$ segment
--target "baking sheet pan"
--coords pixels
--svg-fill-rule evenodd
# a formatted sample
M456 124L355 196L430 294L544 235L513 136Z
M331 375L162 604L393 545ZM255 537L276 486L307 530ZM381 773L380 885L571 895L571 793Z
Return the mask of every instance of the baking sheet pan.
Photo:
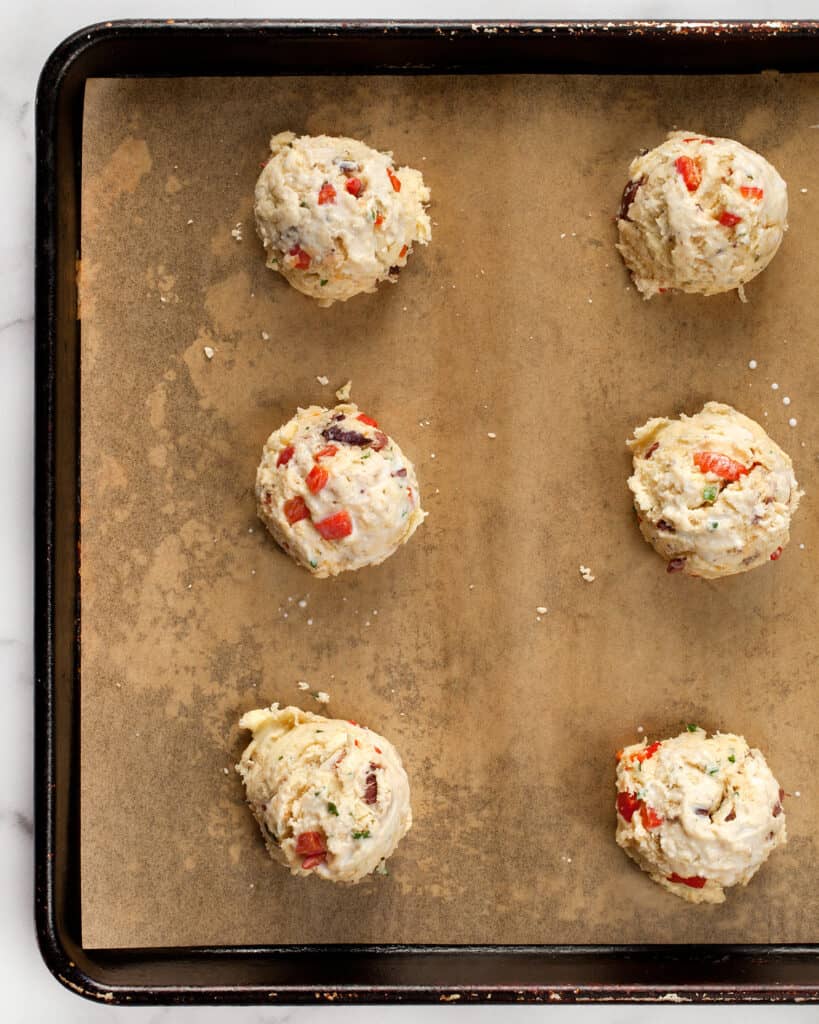
M789 813L791 844L729 905L699 917L649 886L612 844L611 755L641 724L650 736L665 735L689 719L746 732L791 791L815 771L816 709L810 701L812 550L811 313L800 274L814 258L809 122L817 121L814 77L769 76L740 79L454 78L324 79L92 82L86 96L82 286L82 915L85 947L330 943L812 942L816 907L805 896L815 814L808 785ZM264 859L230 768L242 744L234 723L242 709L271 700L297 700L296 678L313 679L332 694L331 712L369 722L396 740L412 774L417 825L396 856L391 877L345 892L291 880ZM788 555L776 570L714 585L667 579L629 520L623 438L644 416L693 408L717 396L758 417L793 454L807 498ZM280 109L295 130L357 134L422 168L433 191L434 243L413 260L398 286L328 311L317 310L264 270L251 227L249 191ZM791 183L792 229L778 261L749 290L751 301L674 299L648 306L636 299L614 254L611 218L630 157L674 124L737 136L770 156ZM250 490L260 443L300 402L332 400L316 375L352 380L356 399L383 422L417 463L430 519L409 546L383 566L345 581L313 581L289 564L255 524ZM801 429L792 432L769 390L770 373L790 387ZM596 582L580 581L579 562L593 566Z

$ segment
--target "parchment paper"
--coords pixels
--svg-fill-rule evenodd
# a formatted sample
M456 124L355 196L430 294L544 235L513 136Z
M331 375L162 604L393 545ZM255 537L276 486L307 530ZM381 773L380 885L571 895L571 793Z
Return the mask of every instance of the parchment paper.
M817 940L817 550L817 270L819 259L819 82L814 76L729 78L433 77L93 81L87 91L83 161L82 340L82 904L84 944L89 947L328 942L472 943L803 942ZM235 724L243 711L275 700L320 709L297 681L331 692L329 713L369 724L395 741L410 773L416 824L389 864L390 873L350 889L293 877L267 858L233 767L247 739ZM715 583L670 576L638 533L625 483L631 465L623 441L648 416L694 412L708 399L726 400L760 421L791 453L805 494L788 550L776 565ZM690 721L744 735L763 750L786 791L790 843L722 907L690 907L651 884L614 844L614 750L630 741L674 735ZM357 136L423 170L434 199L432 245L417 251L397 284L324 311L267 270L252 226L251 193L271 132L287 130ZM735 137L769 156L790 184L791 228L779 255L739 303L737 297L639 299L615 251L614 214L633 154L658 143L673 126ZM279 551L255 519L253 483L263 441L302 404L334 404L333 390L350 377L356 401L396 438L417 466L429 519L405 548L381 566L332 580L314 580Z

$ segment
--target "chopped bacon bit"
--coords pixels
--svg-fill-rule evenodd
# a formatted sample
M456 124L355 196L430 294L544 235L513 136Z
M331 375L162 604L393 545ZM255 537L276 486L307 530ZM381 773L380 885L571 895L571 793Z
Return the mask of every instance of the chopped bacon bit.
M666 572L670 573L674 573L683 571L686 561L686 557L682 556L671 559L667 564Z
M372 440L364 435L356 431L348 431L335 425L332 425L322 431L322 436L329 441L336 441L354 446L363 447L371 446Z
M631 755L630 760L636 760L641 763L651 758L661 746L661 741L656 741L647 747L637 751Z
M784 789L780 786L778 793L780 802L786 795Z
M695 452L693 457L695 464L702 473L711 473L728 482L735 482L740 476L748 474L749 470L740 463L722 454L710 452Z
M265 505L269 506L272 505L272 497L273 499L272 493L268 491L269 492L265 492L264 498L263 500Z
M376 430L376 438L371 447L375 451L380 451L388 444L388 436L379 430Z
M287 465L291 459L294 453L294 448L291 444L280 451L277 459L276 466L277 468Z
M400 179L396 176L392 168L387 168L387 174L389 178L393 188L396 192L400 192L401 188L401 183Z
M363 798L364 802L370 805L376 803L377 799L378 787L377 778L374 772L378 766L371 762L369 766L369 771L365 779L365 789Z
M327 445L319 450L314 456L315 462L324 457L333 457L339 450L336 445Z
M758 187L744 186L740 186L739 192L746 198L756 201L761 201L764 195L764 190Z
M376 228L380 227L384 221L384 217L380 212L376 217L374 224Z
M365 414L362 413L357 416L357 420L375 428L378 428L378 423L373 419Z
M349 724L353 725L354 726L358 726L358 724L356 721L352 720L347 720Z
M697 160L687 156L680 156L675 161L675 165L676 169L681 176L689 192L695 192L700 186L702 179L702 173L700 165Z
M308 270L311 264L311 256L297 244L289 250L289 255L294 257L294 268L302 270Z
M301 833L297 837L295 851L298 856L311 856L327 853L326 839L323 833L319 831L306 831Z
M634 794L626 792L618 792L616 801L617 811L627 822L631 822L634 814L642 806L642 802Z
M345 187L346 191L357 199L363 190L363 184L360 179L354 177L347 180Z
M334 540L343 538L350 535L353 529L351 520L349 514L346 510L342 510L316 523L315 527L324 539L329 540Z
M736 811L733 807L727 816L726 815L725 822L736 820Z
M663 822L662 817L652 808L644 804L640 808L641 817L645 828L649 830L659 827Z
M286 501L283 506L283 512L289 524L292 525L301 520L310 518L310 514L303 497L299 495Z
M310 870L320 864L325 862L327 854L324 853L308 856L304 858L301 865L304 870Z
M672 533L676 532L675 527L665 519L658 520L656 525L658 530Z
M620 749L616 752L615 756L615 760L618 762L622 759L624 751L622 747L621 749Z
M742 221L742 217L724 210L717 219L720 224L727 227L734 227Z
M680 884L688 886L692 888L700 889L704 887L707 881L706 878L698 876L683 877L673 872L667 879L669 881L676 884Z
M783 810L782 804L778 800L772 810L772 816L777 817L782 814Z
M318 205L330 204L335 203L336 195L336 190L332 184L325 182L320 189L318 197Z
M659 442L655 441L648 449L644 455L644 459L650 459L655 451L659 448Z
M325 487L329 479L329 473L325 468L314 464L306 478L306 483L308 488L312 494L316 494Z
M778 546L776 550L770 555L770 560L776 561L780 558L783 551L782 546Z
M407 477L407 469L402 467L402 468L396 471L391 475L394 477Z
M703 144L707 144L714 145L715 143L713 139L703 139L696 137L689 138L684 138L683 143L700 142Z

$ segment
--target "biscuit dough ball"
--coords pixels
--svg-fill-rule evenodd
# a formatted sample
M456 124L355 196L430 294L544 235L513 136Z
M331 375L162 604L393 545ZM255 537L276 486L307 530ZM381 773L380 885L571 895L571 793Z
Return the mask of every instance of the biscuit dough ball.
M291 707L273 706L245 713L238 724L254 734L237 767L245 786L247 801L258 822L270 856L299 876L314 874L329 881L355 883L382 866L412 825L409 783L399 755L391 743L373 731L349 721L330 719Z
M726 888L747 884L776 847L787 842L782 790L759 750L750 748L743 736L717 733L709 738L704 730L692 724L680 736L662 742L634 744L617 753L616 842L652 879L679 897L695 903L723 903Z
M316 406L298 410L295 416L267 439L256 477L257 513L280 546L318 578L381 563L407 541L424 519L414 467L391 438L379 429L377 422L350 403L328 409Z
M672 290L710 295L741 288L767 266L780 246L787 227L787 186L777 171L764 157L733 140L680 131L671 133L665 142L632 161L618 219L619 249L639 291L647 299L661 291Z
M272 155L259 176L255 189L255 214L257 230L265 248L267 266L281 273L294 288L328 306L363 292L374 292L379 281L395 281L416 241L426 245L432 234L425 207L431 197L420 172L409 167L395 167L391 153L381 153L359 141L345 137L317 136L296 137L293 132L283 132L270 139Z
M656 417L634 431L634 437L626 443L633 453L633 474L628 481L643 536L667 562L667 571L714 579L738 573L778 560L789 540L790 523L801 496L790 458L766 433L760 425L724 403L708 402L698 414L673 420Z

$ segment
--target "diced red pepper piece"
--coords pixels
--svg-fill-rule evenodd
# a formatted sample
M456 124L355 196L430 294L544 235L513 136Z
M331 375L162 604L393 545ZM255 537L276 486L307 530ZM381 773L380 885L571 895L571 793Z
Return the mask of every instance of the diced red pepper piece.
M378 766L370 762L369 771L365 779L365 790L363 798L365 803L370 804L376 803L378 789L377 778L375 774L375 770Z
M618 792L616 802L617 811L627 822L631 822L634 814L642 806L642 802L634 794L626 792Z
M748 474L749 470L740 463L722 454L711 452L695 452L693 457L695 464L702 473L711 473L728 482L735 482L740 476Z
M649 830L659 827L663 822L662 817L652 808L643 803L640 810L642 820L645 828Z
M692 888L699 889L703 888L707 882L706 878L698 876L682 877L676 873L672 873L667 880L673 883L686 885Z
M291 459L294 453L294 447L290 445L281 450L279 453L276 464L277 468L287 465Z
M332 457L339 451L338 446L334 445L328 445L319 450L314 456L315 462L324 457Z
M357 420L367 425L377 428L379 424L374 419L362 413L357 416Z
M675 166L678 172L682 177L685 184L689 192L695 192L700 186L702 179L702 173L700 165L696 159L686 156L680 156L675 161Z
M387 168L387 174L389 178L393 188L396 192L400 192L401 188L401 182L394 172L392 168Z
M343 538L350 535L353 529L351 520L349 514L346 510L342 510L316 523L315 527L324 539L329 540L334 540Z
M647 747L641 750L637 751L631 756L631 760L636 760L641 763L651 758L661 746L661 741L656 741Z
M312 494L316 494L326 486L329 478L329 472L323 467L315 464L311 469L306 478L306 483L308 488Z
M363 183L356 176L348 180L345 185L346 191L354 197L358 199L363 189Z
M380 212L375 219L375 226L376 228L380 227L383 223L385 218Z
M294 257L294 267L303 270L309 269L311 262L311 258L309 254L300 247L301 246L297 244L289 250L289 255Z
M408 251L408 246L404 245L401 250L399 254L399 259L401 259L405 257Z
M376 746L374 746L374 750L379 754L383 754L382 753L381 749Z
M776 561L780 558L783 551L782 546L778 546L775 550L770 556L770 560Z
M616 762L619 762L622 758L623 757L624 749L622 748L616 752L615 757Z
M354 726L358 726L358 724L356 721L352 720L347 720L349 724L353 725Z
M336 190L332 184L325 182L320 189L318 197L318 205L322 205L335 203L336 195Z
M327 853L326 839L323 833L319 831L306 831L301 833L297 836L295 852L300 856L313 856Z
M326 853L320 853L322 854L311 855L304 858L301 865L304 870L310 870L313 868L326 861Z
M684 138L683 143L700 142L703 144L707 144L714 145L714 140L710 139L702 139L696 137Z
M764 195L764 191L762 188L749 186L740 186L739 192L746 198L756 201L761 201Z
M310 514L303 497L299 495L286 501L283 506L283 512L289 524L292 525L301 520L310 518Z
M722 225L728 227L735 227L743 219L737 215L724 210L718 217L718 222Z

